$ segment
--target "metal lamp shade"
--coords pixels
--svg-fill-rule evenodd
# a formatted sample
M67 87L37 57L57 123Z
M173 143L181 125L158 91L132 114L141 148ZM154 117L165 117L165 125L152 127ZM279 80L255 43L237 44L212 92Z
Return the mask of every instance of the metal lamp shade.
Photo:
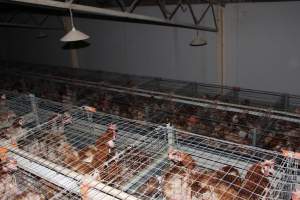
M60 39L60 41L65 42L69 42L78 41L85 40L89 38L89 36L84 33L81 32L75 29L75 27L73 27L67 34Z
M191 42L190 45L193 46L203 46L207 45L207 41L201 38L198 33L197 33L195 37Z

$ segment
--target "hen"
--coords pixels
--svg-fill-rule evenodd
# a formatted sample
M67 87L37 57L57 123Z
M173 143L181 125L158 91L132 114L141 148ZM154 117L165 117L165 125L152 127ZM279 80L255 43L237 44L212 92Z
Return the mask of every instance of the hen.
M116 135L118 131L117 128L118 127L114 124L110 124L107 129L106 132L97 139L95 144L96 148L98 148L104 144L108 144L111 148L114 148L114 140L116 139Z
M163 177L162 184L162 190L164 195L167 200L191 200L192 194L192 170L195 168L196 164L191 155L188 154L174 149L170 148L168 154L168 156L169 160L173 161L174 165L170 167L170 168L165 174Z
M17 187L17 183L16 182L15 177L13 174L17 169L17 161L11 158L7 158L9 159L3 160L1 161L0 166L0 199L9 199L13 196L19 192Z
M138 189L138 193L142 195L143 196L149 197L153 197L155 195L159 193L160 187L160 183L158 179L159 178L154 177L150 177L147 182Z
M46 199L43 195L33 191L25 191L20 194L16 195L17 196L13 199L16 200L44 200Z
M49 120L48 121L52 122L51 125L51 131L54 132L59 132L63 133L64 129L64 126L68 124L72 123L72 119L71 115L67 112L66 112L61 115L62 114L55 114L47 119Z
M16 114L7 107L6 97L7 96L3 94L2 96L1 94L0 101L0 128L3 128L11 126L12 122L12 118L13 120L16 116Z
M101 166L97 168L99 171L99 175L98 179L102 181L102 182L115 184L115 187L119 186L121 181L123 180L123 175L124 170L122 165L121 164L118 160L115 160L111 162L106 166Z
M0 128L5 128L11 126L13 122L13 118L14 119L16 118L16 114L12 111L6 111L8 112L0 113Z
M219 170L211 172L205 171L201 172L196 171L193 175L192 192L192 199L218 200L229 200L233 199L239 195L237 191L240 187L242 183L238 170L231 166L225 166Z
M22 136L25 132L23 128L24 122L25 121L21 118L19 118L15 120L11 127L5 128L3 131L2 129L0 135L5 138L8 139L21 137L19 136Z
M243 182L239 195L245 199L252 199L254 200L264 198L262 199L267 199L269 194L270 184L268 177L273 175L274 173L274 161L272 160L266 160L266 161L252 165L248 171Z
M198 199L215 200L243 200L247 199L256 200L269 197L268 190L270 186L269 181L267 177L273 173L273 169L274 161L266 161L261 163L257 163L251 166L247 172L244 180L241 179L238 170L237 170L231 166L224 166L221 170L213 172L195 173L194 176L195 181L192 185L192 195Z
M116 125L109 125L105 133L100 136L96 141L95 145L91 145L86 147L82 149L77 153L75 153L74 149L67 145L65 145L64 153L65 157L65 163L69 165L76 171L78 171L84 174L88 173L101 166L109 159L109 156L112 152L112 148L114 148L114 141L116 138L116 136L117 129Z

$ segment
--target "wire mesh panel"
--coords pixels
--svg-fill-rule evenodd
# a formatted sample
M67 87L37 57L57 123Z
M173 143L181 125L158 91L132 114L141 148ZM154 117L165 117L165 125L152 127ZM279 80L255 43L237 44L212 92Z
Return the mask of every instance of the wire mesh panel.
M36 65L27 63L17 63L7 62L5 64L6 68L5 72L10 72L13 78L16 72L22 73L25 76L31 75L32 76L42 76L51 79L57 79L71 81L87 81L90 83L94 82L94 84L104 83L127 87L137 87L141 89L168 93L172 93L188 97L197 97L211 99L216 99L227 102L268 108L271 106L277 110L285 110L294 111L295 108L293 104L289 105L289 96L295 100L300 99L300 97L296 95L289 95L273 92L269 92L256 90L244 89L236 87L231 87L191 82L185 82L176 80L158 79L154 79L150 77L144 77L107 72L81 69L76 69L68 67L40 65ZM6 81L0 80L4 86L12 82L12 78L8 82ZM18 82L18 78L13 81Z
M68 105L63 104L50 101L38 98L32 95L14 93L6 91L2 91L2 97L0 101L0 135L1 139L12 139L23 136L26 132L26 131L48 121L52 117L57 114L62 113L72 108Z
M131 75L123 74L106 72L102 72L101 77L101 82L111 85L119 86L124 87L130 87L128 88L136 87L139 85L144 84L144 83L149 81L153 79L151 78L146 77Z
M298 147L299 130L299 125L291 121L299 121L299 117L295 116L274 114L272 110L268 110L256 112L255 108L249 110L256 113L250 113L248 108L239 108L239 111L230 112L231 108L235 109L234 105L221 107L212 101L208 105L202 105L206 102L192 101L179 101L182 99L168 99L168 95L161 98L151 98L152 93L146 94L137 94L125 93L109 88L103 88L99 89L99 85L86 85L81 83L75 84L71 81L63 81L57 79L48 81L41 78L32 76L33 83L25 84L18 83L16 88L22 88L22 85L32 91L35 91L38 96L45 97L62 102L70 101L70 104L83 105L92 105L103 112L122 116L128 118L148 121L163 124L169 122L178 128L188 131L239 143L262 147L268 149L279 151L283 147L287 147L291 148ZM218 99L223 98L219 90L219 86L209 87L206 85L172 81L166 80L153 80L140 85L141 88L146 87L150 90L156 90L156 86L162 87L164 91L169 93L171 91L176 94L180 91L193 91L202 95L206 92L210 94L208 98ZM279 103L281 97L267 93L261 93L239 89L233 91L229 88L222 88L225 93L229 92L228 96L236 96L239 102L243 98L257 100L271 99ZM131 78L119 74L102 72L103 80L123 81L122 76L125 82ZM285 120L276 120L279 118L285 118ZM84 77L88 79L88 74ZM258 94L257 98L254 94ZM48 83L53 81L53 84Z
M136 183L129 187L127 192L132 193L143 199L215 199L287 199L285 194L290 194L292 190L288 191L283 188L288 185L284 176L287 172L289 168L288 162L279 154L245 146L238 145L200 136L192 135L177 131L169 137L169 142L168 155L153 166L151 166L149 172L140 178Z
M300 191L300 170L299 165L300 161L299 158L297 159L294 158L289 155L286 155L286 171L284 175L283 176L284 183L279 183L277 187L277 190L274 191L274 195L280 195L281 199L292 199L292 192L299 191ZM278 190L281 189L282 191Z
M276 94L265 92L246 90L238 88L238 89L230 91L224 96L224 100L225 99L229 102L241 104L251 106L266 108L270 108L271 107L276 108L280 110L284 109L284 103L281 95L280 94ZM237 98L236 99L236 100L233 99Z
M299 123L289 122L282 120L276 120L269 117L268 113L260 117L250 114L246 112L242 113L218 110L212 107L208 108L179 103L170 102L163 110L162 106L157 112L159 114L151 116L150 120L155 123L161 124L170 123L179 129L202 135L213 137L241 144L251 145L260 147L271 150L281 151L281 148L293 148L296 152L299 145Z
M3 200L31 200L60 199L64 200L71 199L76 199L74 195L64 190L63 188L59 187L52 183L36 175L24 170L23 165L16 160L18 159L13 158L11 153L9 153L9 157L5 159L1 154L0 172L1 170L0 183L0 198Z
M171 80L159 79L155 79L153 80L140 85L139 86L138 88L146 90L161 92L166 93L174 93L175 91L180 89L184 87L188 84L187 82Z
M300 97L295 95L288 95L287 99L289 107L288 108L289 111L292 112L297 113L295 114L300 114Z
M150 163L154 161L147 148L154 148L161 152L165 147L163 141L165 141L164 135L160 135L156 126L130 120L120 118L115 116L98 113L94 114L84 111L78 111L72 114L72 120L64 116L54 119L50 122L28 132L27 135L17 141L18 148L11 151L22 156L29 157L26 152L35 155L31 159L36 159L43 165L49 165L49 162L56 166L60 166L67 172L64 173L65 179L70 179L69 175L75 180L81 182L84 175L90 175L98 183L95 187L99 190L107 190L108 193L115 189L120 189L132 179ZM70 190L78 193L78 186L74 186L73 182L65 187ZM121 192L113 195L122 195L122 189Z
M182 88L178 90L176 90L175 94L183 96L199 98L212 99L220 99L220 98L222 94L222 89L220 86L214 85L208 85L196 83L189 83L189 84Z
M70 113L71 117L62 116L58 117L36 129L30 130L27 135L17 140L17 147L10 149L12 153L28 160L26 166L34 162L44 167L34 173L48 174L48 178L57 182L56 184L77 195L82 195L80 188L82 181L87 180L89 198L94 199L93 195L107 195L122 199L250 199L286 199L281 197L291 193L286 176L291 168L290 162L278 153L236 144L193 134L178 130L174 130L170 127L164 127L138 121L126 119L111 115L77 110ZM54 175L60 175L60 179L52 177L54 171Z

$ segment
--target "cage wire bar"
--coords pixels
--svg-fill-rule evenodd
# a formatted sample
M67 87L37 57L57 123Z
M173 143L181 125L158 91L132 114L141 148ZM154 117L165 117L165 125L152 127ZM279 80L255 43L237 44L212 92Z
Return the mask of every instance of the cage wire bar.
M211 179L215 171L220 173L222 167L230 165L239 171L239 179L246 180L246 175L252 172L248 169L255 164L273 159L275 172L268 178L269 184L269 199L285 199L291 193L295 186L296 168L294 161L286 158L279 153L202 136L175 129L169 125L165 127L139 121L127 119L99 112L90 112L80 107L80 109L70 111L71 120L66 122L64 118L56 118L34 129L29 130L27 134L17 140L17 147L9 146L10 154L27 170L60 187L64 188L64 193L82 197L81 185L85 183L89 186L87 196L91 199L99 198L104 199L161 199L167 195L164 184L167 180L167 172L177 167L186 172L184 165L177 166L175 162L170 160L170 148L190 155L196 164L195 168L188 172L192 174L196 173L205 174ZM149 193L146 188L153 179L155 183L153 192ZM103 146L108 145L111 140L115 141L114 146L106 150ZM252 195L263 197L262 193L258 194L253 191L247 191ZM217 178L217 184L225 184L223 178ZM66 160L68 156L81 158L70 161ZM240 188L235 189L237 195L244 189ZM106 137L110 137L108 142L99 144L100 141L106 141ZM115 138L111 136L111 132L115 130ZM97 151L106 157L98 157ZM201 192L197 190L195 194L202 196ZM228 188L235 183L227 183ZM191 179L197 184L196 179ZM214 188L216 184L209 187Z

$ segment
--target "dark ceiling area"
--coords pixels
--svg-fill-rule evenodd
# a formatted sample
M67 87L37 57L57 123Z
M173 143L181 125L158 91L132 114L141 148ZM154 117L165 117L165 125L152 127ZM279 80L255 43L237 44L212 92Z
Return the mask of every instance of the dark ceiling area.
M209 0L140 0L139 1L133 0L75 0L72 2L79 4L101 7L109 7L118 6L121 4L124 6L129 6L132 2L136 1L139 5L146 5L150 6L151 5L155 5L159 2L169 5L172 5L177 4L180 2L188 2L192 4L199 4L208 3ZM222 5L230 3L249 3L254 2L252 3L259 2L287 2L287 0L214 0L210 0L212 3L216 4L220 4ZM0 3L11 3L9 0L0 0ZM54 1L65 2L65 0L52 0ZM288 0L289 1L300 1L298 0ZM3 7L3 4L0 6L1 7Z

